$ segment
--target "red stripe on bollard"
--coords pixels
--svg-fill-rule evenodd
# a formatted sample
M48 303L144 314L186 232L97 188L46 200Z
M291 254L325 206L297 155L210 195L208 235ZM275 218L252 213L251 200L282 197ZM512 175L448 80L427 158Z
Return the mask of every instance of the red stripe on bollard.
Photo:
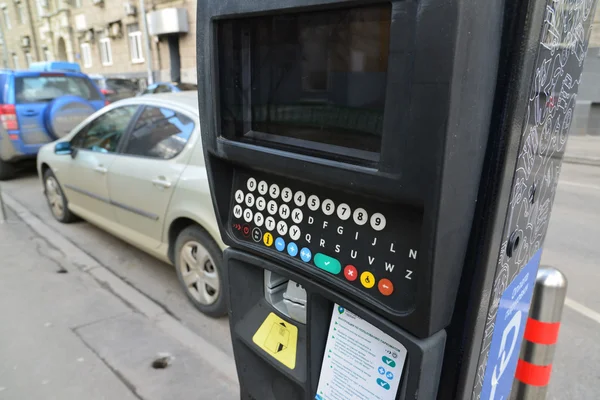
M527 322L524 335L524 338L529 341L534 343L546 345L551 345L556 343L557 341L560 326L560 322L549 323L545 322L541 322L534 319L530 317Z
M535 365L527 362L523 360L519 359L518 361L517 368L515 374L515 378L527 385L536 386L546 386L549 382L552 368L552 364L544 366Z

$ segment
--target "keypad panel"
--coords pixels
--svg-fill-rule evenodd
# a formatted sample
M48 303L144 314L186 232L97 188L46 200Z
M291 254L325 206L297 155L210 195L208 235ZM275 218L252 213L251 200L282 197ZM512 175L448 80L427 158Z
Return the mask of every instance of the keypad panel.
M422 214L416 209L377 201L366 197L330 190L301 182L257 172L235 171L229 226L232 233L237 239L260 247L260 251L270 252L285 257L293 268L302 268L309 272L317 270L326 272L326 277L336 281L344 287L355 287L367 296L397 312L405 312L413 307L416 283L419 276L418 265L418 252Z

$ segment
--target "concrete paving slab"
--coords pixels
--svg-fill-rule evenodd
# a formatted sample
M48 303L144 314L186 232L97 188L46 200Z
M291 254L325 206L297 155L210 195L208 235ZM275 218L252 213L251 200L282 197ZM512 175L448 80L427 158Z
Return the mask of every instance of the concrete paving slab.
M203 399L226 400L239 399L239 391L235 376L224 376L210 364L217 362L229 363L229 359L207 361L189 350L178 341L156 329L151 322L139 315L129 314L105 320L76 329L77 333L88 346L93 351L122 375L141 398L150 400L167 399ZM165 369L156 369L152 367L153 361L160 356L171 359L170 363Z

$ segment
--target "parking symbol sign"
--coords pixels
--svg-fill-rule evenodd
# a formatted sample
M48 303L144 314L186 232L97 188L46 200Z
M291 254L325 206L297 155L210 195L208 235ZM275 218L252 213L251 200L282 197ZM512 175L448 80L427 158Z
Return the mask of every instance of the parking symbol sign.
M511 390L524 333L535 282L537 271L541 256L541 248L509 285L502 294L495 321L495 326L493 334L480 399L495 400L508 399Z

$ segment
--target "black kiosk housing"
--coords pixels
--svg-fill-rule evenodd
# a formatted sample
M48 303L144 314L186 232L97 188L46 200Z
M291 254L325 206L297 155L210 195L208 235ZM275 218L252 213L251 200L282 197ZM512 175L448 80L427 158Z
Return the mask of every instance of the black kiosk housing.
M518 88L517 94L528 89L540 28L531 28L525 19L536 8L535 24L541 24L542 1L524 2L523 9L498 1L452 0L396 1L300 0L204 0L197 3L199 102L205 159L218 223L224 242L231 247L225 251L231 330L242 398L263 400L311 399L315 396L333 303L344 306L405 345L408 355L397 399L434 399L437 393L448 326L455 315L451 333L453 349L446 354L446 368L453 369L452 382L444 381L445 398L452 398L457 389L456 375L464 374L461 364L463 349L475 354L479 349L485 310L468 303L471 296L482 304L489 298L498 250L470 236L474 225L485 239L504 222L520 135L508 122L522 119L523 101L514 100L506 88ZM306 324L299 324L296 366L290 369L266 355L250 340L267 314L278 311L264 298L265 270L291 280L306 289ZM468 375L461 384L472 384L476 360L467 360ZM482 253L468 258L468 277L462 273L468 248ZM459 283L465 292L460 301L461 310L454 310ZM494 215L476 204L479 198L486 200ZM495 200L495 184L502 188L500 205ZM507 86L496 92L497 82ZM486 148L490 137L495 149ZM532 42L536 48L520 48ZM477 260L486 260L478 270Z
M341 292L419 337L427 337L449 324L470 231L481 168L488 132L498 61L501 19L488 4L459 1L368 1L225 1L209 0L198 3L198 27L201 124L217 215L225 244L285 265ZM359 270L371 270L376 279L388 278L396 288L391 296L383 296L376 290L365 290L358 281L350 281L256 242L235 230L232 223L245 221L232 215L238 188L247 195L246 181L252 177L257 181L319 197L321 208L325 199L332 199L334 206L347 203L352 211L362 207L369 217L378 212L386 219L384 231L371 230L370 221L363 225L320 213L318 222L328 219L330 231L342 224L350 234L343 238L325 237L327 254L333 257L336 243L342 246L341 264L356 263ZM303 16L307 19L306 31L317 31L310 43L318 40L318 29L312 25L331 26L337 20L361 19L355 28L359 33L378 26L380 39L364 38L363 48L371 49L372 41L380 46L353 63L351 43L338 45L351 54L337 55L346 65L330 65L329 82L309 82L303 89L302 52L297 43L302 32L262 32L295 26L301 31ZM305 119L310 132L277 132L287 119L293 123ZM276 105L278 92L293 86L300 93ZM327 135L327 128L350 131L345 126L360 125L360 129L339 140L344 133ZM377 251L370 253L368 247L379 233ZM360 229L358 244L354 247L354 227ZM299 225L301 233L309 233L307 225ZM308 86L312 83L321 84L323 91ZM359 259L351 259L351 250L357 250ZM271 93L261 94L262 83ZM306 204L301 209L305 215L310 211ZM340 102L326 95L344 97ZM361 87L348 87L358 80ZM309 246L302 239L297 247ZM370 266L368 256L377 258ZM351 20L344 28L353 29ZM275 38L269 44L263 37ZM275 122L265 127L268 118ZM386 270L386 262L395 268Z

